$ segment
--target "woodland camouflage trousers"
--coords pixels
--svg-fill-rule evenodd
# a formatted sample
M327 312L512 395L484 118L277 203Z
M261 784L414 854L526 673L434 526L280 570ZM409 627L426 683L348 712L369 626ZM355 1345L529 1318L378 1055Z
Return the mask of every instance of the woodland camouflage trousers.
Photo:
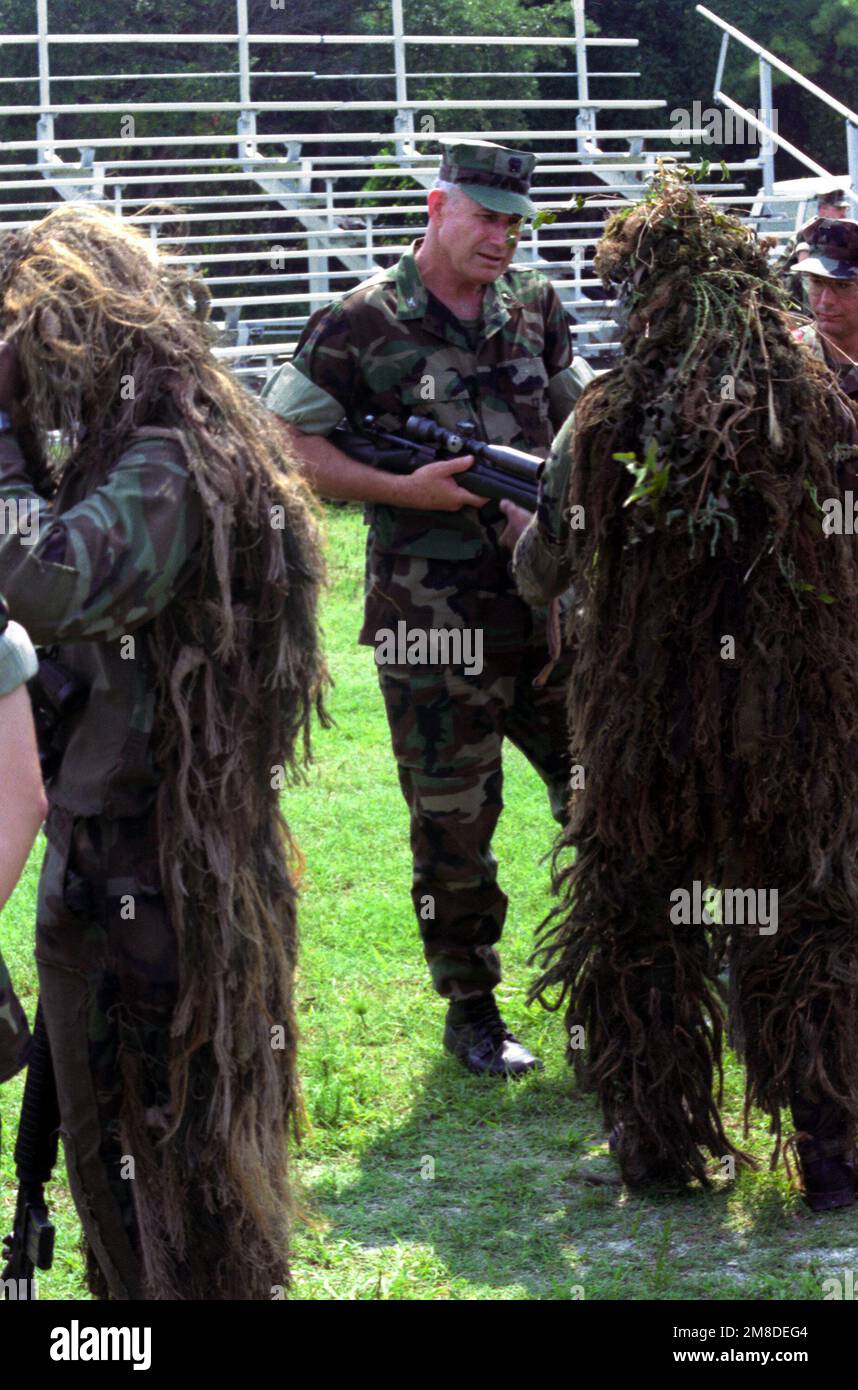
M123 1136L123 1073L127 1059L134 1058L135 1083L153 1131L163 1130L167 1111L167 1052L170 1023L177 993L177 948L160 889L154 816L127 820L77 819L54 807L46 825L48 847L40 883L37 916L37 958L41 992L56 1080L69 1182L86 1239L90 1290L119 1299L143 1297L135 1214L133 1156Z
M413 863L412 898L433 983L440 995L456 1000L494 989L502 975L497 947L509 902L499 886L491 842L502 807L502 742L506 737L522 751L547 785L553 817L562 825L569 786L569 739L566 727L565 692L572 657L564 653L541 690L532 683L549 658L544 646L485 654L482 673L470 676L452 667L378 667L401 787L410 812Z

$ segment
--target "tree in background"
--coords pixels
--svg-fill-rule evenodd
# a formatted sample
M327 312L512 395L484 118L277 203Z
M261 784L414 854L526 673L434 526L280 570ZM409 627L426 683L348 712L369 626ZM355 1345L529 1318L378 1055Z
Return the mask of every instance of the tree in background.
M408 68L415 72L439 73L439 77L409 79L409 99L424 101L439 130L455 129L465 115L474 130L490 129L504 112L433 113L434 102L466 95L498 100L510 96L509 80L502 75L506 71L555 70L562 72L574 54L565 49L480 47L478 43L473 46L408 46ZM569 35L572 10L567 0L403 0L405 33L447 35ZM372 73L394 73L393 45L317 46L290 45L288 67L311 70L328 79L345 70L356 75L336 81L304 81L303 90L310 99L344 101L394 98L393 79L363 76ZM285 9L272 9L270 0L249 0L249 19L253 33L361 34L392 33L391 0L289 0ZM368 112L309 113L306 128L336 132L366 129ZM540 79L516 79L514 95L526 101L541 97ZM447 75L464 70L484 72L488 77L462 79ZM260 80L258 90L269 96L276 79ZM517 112L514 124L528 126L531 113ZM288 66L280 61L271 66Z
M706 107L715 105L711 95L722 32L697 13L691 0L589 0L588 13L604 36L640 38L637 60L642 79L618 84L617 95L666 98L669 109L686 108L697 98ZM753 0L708 0L708 8L847 105L854 106L858 82L858 0ZM846 153L842 122L806 91L773 69L773 103L777 111L779 131L834 174L845 173ZM758 111L760 104L756 59L742 46L731 40L723 90L747 107ZM776 167L780 178L796 177L810 172L790 156L780 153ZM756 153L756 147L733 148L703 147L707 157L736 159ZM607 116L599 124L611 124Z

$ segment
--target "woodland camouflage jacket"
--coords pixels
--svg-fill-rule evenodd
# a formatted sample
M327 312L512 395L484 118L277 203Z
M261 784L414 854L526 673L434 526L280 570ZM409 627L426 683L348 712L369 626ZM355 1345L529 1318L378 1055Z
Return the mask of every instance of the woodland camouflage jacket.
M480 323L469 329L426 288L415 261L418 242L393 265L310 318L298 345L294 362L281 369L264 393L265 405L306 433L328 434L345 415L354 427L370 412L384 430L400 427L411 413L428 416L449 430L469 421L480 438L547 456L556 427L565 419L591 374L580 360L573 365L567 316L550 282L539 273L509 271L485 288ZM509 554L497 544L506 522L496 502L448 513L376 505L366 508L370 526L365 620L360 640L371 644L375 631L403 617L411 623L441 626L482 626L487 647L501 648L544 639L528 614L520 612L509 572Z
M173 432L140 431L100 481L85 481L70 465L54 503L48 504L35 492L23 456L12 433L0 434L0 503L35 509L37 523L28 537L0 527L0 587L14 619L21 623L38 646L58 646L57 659L81 680L89 692L85 708L69 718L67 748L59 771L48 789L49 802L77 816L133 817L149 810L160 778L149 751L156 702L146 627L186 583L198 565L203 506L187 469L179 436ZM32 518L25 513L29 533Z
M804 325L793 332L795 339L804 344L838 376L841 390L852 398L858 400L858 366L848 363L836 362L826 353L821 339L814 325Z
M57 646L56 658L82 681L89 694L84 709L68 718L68 744L59 770L48 790L50 804L79 817L103 813L114 818L143 814L149 809L160 778L149 751L156 702L145 628L196 568L202 520L201 505L176 438L138 436L100 483L87 484L70 468L52 506L35 492L22 454L12 433L0 434L0 589L12 614L39 646ZM30 1039L26 1019L0 955L0 1081L14 1074L27 1060ZM33 671L19 649L14 667L25 680ZM12 782L15 768L4 768L2 776Z

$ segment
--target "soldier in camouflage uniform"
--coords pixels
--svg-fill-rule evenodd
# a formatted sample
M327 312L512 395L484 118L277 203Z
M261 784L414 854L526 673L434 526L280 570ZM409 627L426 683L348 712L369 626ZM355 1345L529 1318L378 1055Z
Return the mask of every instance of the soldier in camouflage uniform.
M49 783L48 846L39 887L35 938L41 997L55 1074L69 1182L85 1235L90 1291L118 1299L268 1299L288 1283L287 1141L297 1103L292 995L296 934L290 843L270 765L293 771L321 679L314 616L321 568L304 482L281 457L279 430L211 355L207 290L192 273L161 258L142 233L102 209L67 207L0 243L0 326L12 341L0 344L0 404L14 413L0 437L0 505L28 511L28 535L0 533L0 584L12 613L83 687L87 699L63 720L61 761ZM46 431L60 426L68 454L49 470L39 445Z
M670 334L663 322L683 300L655 275L674 272L675 242L662 263L654 229L683 227L675 206L648 202L611 224L595 263L626 304L622 274L638 289L634 318L623 322L624 364L594 385L558 433L541 475L537 512L518 539L512 564L520 595L536 605L579 585L578 658L568 698L576 759L587 764L588 791L573 795L564 847L572 852L555 886L564 896L542 938L549 967L533 993L559 983L569 1001L565 1022L587 1027L589 1080L594 1079L624 1179L632 1188L706 1178L696 1150L727 1154L726 1136L704 1128L712 1083L694 1039L693 1009L720 1030L719 1009L694 999L704 972L689 951L689 923L667 943L665 903L682 879L735 876L759 842L765 844L781 903L788 905L750 968L743 916L731 923L731 1015L748 1071L746 1107L761 1105L779 1136L780 1112L790 1103L805 1198L816 1212L852 1205L856 1191L855 990L856 966L854 889L824 897L841 870L834 850L802 884L801 841L808 814L795 812L796 797L816 779L827 789L838 762L854 771L855 699L834 695L855 683L848 599L839 605L840 632L820 656L823 624L798 610L787 588L782 598L786 614L772 629L792 633L789 647L766 640L758 613L775 609L771 597L755 611L747 578L774 549L773 530L759 551L759 513L736 523L749 551L696 563L686 542L670 535L674 493L645 537L627 521L631 486L622 477L650 403L657 401L686 453L682 465L695 477L693 413L705 418L706 390L720 390L722 358L693 378L695 396L676 369L691 333L688 319ZM855 486L855 422L814 362L805 364L814 393L805 397L791 354L774 368L773 343L766 343L765 369L790 386L805 409L778 406L801 434L776 444L768 466L777 481L818 452L838 493ZM702 658L685 652L709 622L715 634L734 633L762 664L762 678L734 684L722 674L697 681ZM805 263L809 274L858 287L858 223L807 228L814 258ZM840 386L855 398L845 325L833 311L852 297L848 289L834 302L827 346L841 349L838 360L804 329L792 335L815 343L816 354L841 371ZM843 833L844 876L851 885L856 823L840 816L855 800L838 788L830 799ZM790 674L803 679L816 663L823 675L809 679L799 702L801 719L781 718ZM810 773L771 772L771 760L781 753L798 768L807 756ZM662 600L671 591L688 596L687 616L676 617ZM733 427L712 412L708 428L721 447ZM755 804L745 788L757 766L765 790ZM756 691L777 691L777 704L761 716ZM748 473L764 468L764 450L750 444ZM623 409L641 412L618 438L616 418ZM702 775L696 762L710 737L713 760ZM813 726L820 732L815 756L804 751ZM839 445L840 463L828 471L827 448ZM744 808L732 825L719 807ZM801 490L815 497L818 484L806 476ZM844 653L843 684L831 651ZM670 474L670 441L658 464ZM765 321L784 337L779 314ZM714 259L697 250L705 275ZM831 534L802 522L802 534ZM793 787L779 811L778 788ZM825 694L813 708L813 680ZM717 609L723 592L734 607ZM579 521L586 508L589 541ZM667 607L669 621L651 621ZM765 402L765 380L754 388ZM740 580L730 589L731 566Z
M466 421L480 438L546 456L554 434L591 374L585 363L572 359L567 317L550 282L540 274L509 270L522 219L536 212L528 194L535 157L481 141L446 143L438 186L429 193L429 229L396 263L310 318L293 359L269 384L263 399L287 424L287 435L322 495L365 501L369 527L365 611L359 642L373 646L404 621L409 632L462 629L482 632L484 659L480 674L453 667L379 664L378 670L401 786L410 812L413 861L412 897L433 985L449 1003L444 1043L471 1071L504 1074L528 1071L538 1064L501 1020L492 992L501 978L498 943L507 909L490 844L502 804L501 746L505 736L521 749L546 783L554 816L561 822L568 780L563 694L569 658L549 669L545 613L532 613L514 591L507 547L523 513L511 503L488 503L467 491L468 456L427 465L408 477L395 477L349 459L324 438L346 416L353 428L370 412L382 429L395 429L411 414L425 415L449 430Z
M806 345L838 375L841 390L854 399L858 399L858 222L843 218L820 217L806 226L800 234L810 247L810 256L798 263L796 270L805 282L810 308L817 323L796 329L794 336Z
M823 317L825 332L810 324L794 329L793 337L804 344L837 375L840 389L854 400L858 398L858 222L841 219L817 219L804 228L800 235L807 240L813 255L798 266L800 274L811 276L810 286L817 308L817 318ZM567 592L570 579L567 553L570 531L568 510L563 506L569 493L569 473L573 452L575 418L573 412L557 434L540 478L537 512L533 522L521 531L515 550L513 564L518 591L530 604L544 604L546 595ZM832 303L831 292L814 285L815 280L838 286Z
M45 828L48 843L37 904L37 957L59 1096L75 1110L65 1123L64 1143L69 1182L91 1250L113 1298L141 1298L139 1255L134 1246L133 1185L123 1178L118 1118L122 1090L117 1064L120 1035L106 1023L123 990L148 999L135 1024L164 1045L175 1000L175 949L161 898L151 815L158 780L149 752L152 730L151 672L145 635L137 635L135 660L122 659L121 639L158 614L198 564L201 509L179 446L174 440L148 438L133 443L120 458L105 488L86 498L80 476L69 472L53 506L63 523L54 525L44 502L39 542L24 549L13 536L0 538L0 574L13 611L23 617L36 643L58 646L57 658L89 688L88 719L73 719L66 752L50 790L50 809ZM36 496L14 433L0 433L0 502ZM63 1029L62 1023L90 1013L99 1038ZM98 1106L87 1105L85 1085L93 1085ZM100 978L97 1000L91 999L92 978ZM150 1106L164 1103L164 1096L149 1095ZM110 582L92 583L99 569ZM133 903L133 930L129 930L129 903Z
M4 907L17 880L36 832L46 812L28 696L23 684L36 673L37 662L32 643L20 624L9 622L6 603L0 596L0 765L8 769L5 785L0 798L0 913ZM14 991L6 965L0 952L0 1083L13 1076L27 1063L30 1047L30 1033L26 1016ZM5 421L0 415L0 428Z

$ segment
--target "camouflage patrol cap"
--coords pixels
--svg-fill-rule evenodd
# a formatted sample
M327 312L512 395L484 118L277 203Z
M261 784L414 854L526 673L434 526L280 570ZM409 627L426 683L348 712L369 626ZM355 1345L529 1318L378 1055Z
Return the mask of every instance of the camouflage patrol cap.
M811 255L799 263L798 270L803 274L811 274L835 280L858 280L858 222L849 219L817 218L803 228L798 235L810 245Z
M536 159L534 154L505 147L489 142L465 140L440 140L443 152L439 178L458 186L468 196L490 210L519 217L531 217L537 213L537 208L527 196Z

